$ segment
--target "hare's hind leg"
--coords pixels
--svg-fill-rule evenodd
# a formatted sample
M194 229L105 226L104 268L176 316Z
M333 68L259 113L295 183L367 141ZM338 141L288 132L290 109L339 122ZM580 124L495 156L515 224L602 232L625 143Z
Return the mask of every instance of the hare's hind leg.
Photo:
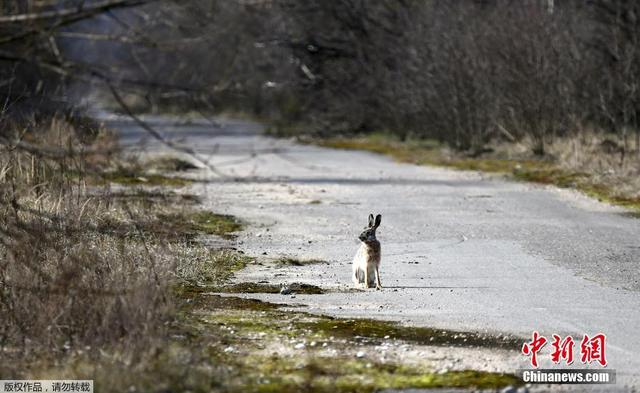
M362 274L363 276L362 270L354 266L353 271L353 275L352 280L354 284L355 287L358 288L362 282Z
M379 266L376 266L375 270L376 288L377 289L382 289L381 283L380 281Z

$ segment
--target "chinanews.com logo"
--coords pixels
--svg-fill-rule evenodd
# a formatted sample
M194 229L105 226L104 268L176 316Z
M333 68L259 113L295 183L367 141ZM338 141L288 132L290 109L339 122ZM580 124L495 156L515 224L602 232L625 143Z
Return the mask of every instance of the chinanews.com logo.
M521 369L517 372L525 383L558 384L615 384L615 370L605 369L607 365L606 348L606 334L600 333L591 336L584 334L582 338L577 341L571 336L563 337L553 333L551 341L534 330L531 341L523 343L521 354L528 357L533 369ZM542 349L550 343L551 348L550 359L553 365L562 365L569 366L579 362L590 368L551 368L539 369L539 362Z

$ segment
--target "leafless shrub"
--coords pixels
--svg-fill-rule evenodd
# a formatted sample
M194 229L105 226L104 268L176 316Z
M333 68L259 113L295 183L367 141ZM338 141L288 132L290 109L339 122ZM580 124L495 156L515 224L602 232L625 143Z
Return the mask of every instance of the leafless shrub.
M66 151L68 156L51 158L37 154L37 150L28 152L15 145L4 144L0 153L0 319L0 344L6 357L17 363L2 362L8 367L12 364L19 365L32 354L54 356L79 350L109 346L121 348L125 356L137 356L162 332L172 307L167 288L171 281L175 254L166 250L163 239L157 239L150 233L141 231L137 222L148 220L150 213L146 206L125 202L114 202L108 193L88 194L84 178L92 172L83 172L90 167L94 170L105 163L92 155L74 155L78 147L95 148L81 142L70 125L55 118L45 126L35 123L30 126L41 129L24 133L21 140L37 139L39 144L29 146ZM92 140L100 145L109 144L106 137L96 134ZM128 229L124 231L113 231L114 224Z
M86 96L87 86L115 88L139 110L247 111L273 122L277 127L323 134L387 131L404 138L410 135L439 139L458 149L480 152L489 140L517 141L525 137L535 140L534 152L543 155L549 142L582 124L618 133L626 153L632 150L628 137L636 131L635 146L640 146L638 119L638 5L630 0L603 0L554 2L543 0L508 1L500 0L451 2L442 0L386 2L336 1L244 1L201 0L189 1L113 1L74 2L36 6L9 1L0 16L0 31L9 37L0 41L0 92L12 103L61 96L65 86ZM59 9L66 11L57 19L46 15ZM49 105L38 104L41 111Z
M439 139L458 149L479 151L491 140L517 141L526 137L536 141L532 148L538 155L546 154L546 145L582 124L615 131L624 136L637 129L635 87L637 11L633 2L619 0L569 1L560 3L537 0L517 2L499 0L454 2L435 0L421 2L367 3L352 0L299 2L284 0L261 2L227 2L204 0L176 6L171 12L179 23L166 27L156 22L150 34L159 43L169 38L190 40L186 49L169 46L141 50L145 72L130 71L139 77L146 75L180 85L201 88L198 102L193 95L183 95L187 106L210 110L243 109L267 118L282 128L303 124L293 128L322 134L364 132L385 130L404 137L411 135ZM185 33L174 27L183 25L197 26ZM178 67L171 66L177 52L182 60ZM160 90L153 95L158 103L163 101ZM163 60L148 67L157 56ZM164 95L174 103L177 96Z

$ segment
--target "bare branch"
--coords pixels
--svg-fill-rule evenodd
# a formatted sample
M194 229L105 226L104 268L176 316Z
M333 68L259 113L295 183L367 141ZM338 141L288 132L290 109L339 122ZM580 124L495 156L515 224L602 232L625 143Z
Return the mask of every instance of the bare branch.
M0 16L0 23L20 23L30 21L37 21L57 18L70 17L76 17L82 15L94 15L109 10L124 7L129 7L143 4L148 2L151 0L105 0L107 1L98 2L86 7L77 7L33 13Z
M46 27L47 30L53 30L76 23L80 21L92 18L103 13L109 13L115 9L133 7L138 6L157 1L158 0L113 0L111 1L103 2L101 7L92 7L86 10L79 10L76 8L74 13L61 17L54 23ZM38 27L5 37L0 39L0 45L3 45L24 39L42 32L43 27ZM3 18L8 18L9 16L0 17L0 24L2 19ZM13 23L15 22L5 22L3 23Z
M156 139L168 147L182 153L186 153L202 165L218 176L223 177L227 177L226 175L218 170L210 163L206 160L200 157L200 155L194 150L188 147L177 144L165 138L156 130L147 123L142 120L141 118L134 114L130 107L126 104L113 84L107 81L107 84L113 96L120 106L131 119Z

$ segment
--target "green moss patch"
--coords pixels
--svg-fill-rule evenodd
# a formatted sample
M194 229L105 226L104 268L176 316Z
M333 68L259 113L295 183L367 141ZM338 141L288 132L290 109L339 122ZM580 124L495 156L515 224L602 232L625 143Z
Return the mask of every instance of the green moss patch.
M176 172L188 171L189 170L198 169L198 167L192 163L186 160L179 158L171 156L161 156L163 157L158 157L145 162L144 167L148 169L161 171Z
M242 230L244 226L240 221L233 216L229 215L218 214L206 211L201 211L190 215L186 218L192 225L193 229L208 234L214 234L226 238L232 238L234 237L233 233Z
M499 337L475 333L461 332L423 327L410 327L401 325L395 322L384 321L369 319L346 319L326 317L321 320L310 322L299 322L298 327L302 329L309 329L327 336L350 338L365 342L378 342L385 337L422 345L494 348L518 350L523 342L517 338L505 336Z
M377 391L381 389L395 389L462 388L494 389L510 385L520 385L521 383L516 377L509 375L468 370L439 373L429 372L419 368L405 367L396 367L392 365L360 361L347 358L328 358L299 362L283 360L275 357L260 359L262 365L269 365L258 375L265 376L257 379L263 383L257 383L244 386L248 391L261 392L297 392L301 389L310 392L358 392L367 393Z
M280 293L282 286L260 283L244 282L244 283L233 284L215 288L214 291L230 293ZM287 286L292 294L321 294L325 292L320 287L308 284L300 283L294 283Z
M126 189L110 192L109 198L116 201L135 202L133 203L140 202L144 207L151 208L158 204L169 205L178 205L182 206L187 205L196 205L201 203L201 198L194 194L177 193L173 191L159 191L140 188L136 188L132 189Z
M107 233L122 237L138 238L141 236L159 238L171 243L182 242L188 242L194 244L197 236L203 234L214 234L226 239L232 239L236 236L234 232L243 226L231 216L219 215L213 213L196 211L187 211L176 213L157 213L156 215L136 217L136 223L119 220L103 220L95 229L101 233ZM154 204L153 200L142 199L136 202L143 208L151 208Z
M373 392L381 389L436 388L452 387L461 388L496 389L509 385L522 385L521 381L513 375L468 370L437 372L426 365L405 365L390 361L380 362L371 358L353 356L355 352L376 344L378 340L392 341L396 337L385 339L380 334L390 335L390 326L387 322L366 321L367 326L354 324L352 320L342 320L300 312L284 311L279 306L254 300L208 294L204 289L182 292L190 300L183 305L180 328L188 330L179 333L180 343L190 355L189 367L213 370L209 378L221 381L229 390L255 392ZM206 392L207 382L201 381L191 386L202 386ZM338 352L326 352L325 347L330 347ZM374 338L365 341L363 334ZM422 337L426 331L415 334ZM345 323L340 329L333 327ZM263 351L273 346L274 350Z
M280 266L303 266L315 264L329 264L328 262L323 260L317 259L300 259L289 257L284 257L276 260L276 264Z
M380 361L374 358L354 356L355 351L366 349L372 343L360 343L354 335L351 339L326 337L320 332L299 328L296 322L321 320L326 318L298 312L287 312L272 304L249 299L212 295L198 287L190 286L179 292L178 298L182 300L178 316L170 325L168 336L139 367L131 367L127 359L121 359L118 352L104 352L100 365L96 366L87 353L79 355L64 367L52 368L31 376L70 375L93 379L101 391L181 391L200 392L225 391L260 392L308 392L331 393L356 392L369 393L385 389L435 388L500 389L506 386L520 386L523 382L513 375L472 370L437 371L425 364L405 365L392 360ZM335 352L325 351L328 346ZM301 349L299 343L306 343Z
M200 246L185 254L177 267L177 275L186 286L179 286L190 291L207 291L212 292L214 287L221 286L228 282L235 272L244 268L250 263L255 260L236 250L213 250Z
M158 174L148 174L124 171L117 171L115 172L109 172L102 175L102 179L106 182L117 183L123 185L134 186L138 185L153 186L182 187L192 183L192 180L178 177L174 177Z
M256 311L277 310L281 305L261 301L255 299L241 298L233 296L223 296L211 294L210 288L188 285L177 285L174 289L174 294L180 299L188 301L191 307L204 307L210 310L235 310Z
M160 221L170 226L173 230L188 234L200 234L200 233L216 235L226 239L232 239L236 237L235 232L242 230L244 228L244 224L234 216L219 214L207 211L192 212L172 214L166 214L159 217Z

